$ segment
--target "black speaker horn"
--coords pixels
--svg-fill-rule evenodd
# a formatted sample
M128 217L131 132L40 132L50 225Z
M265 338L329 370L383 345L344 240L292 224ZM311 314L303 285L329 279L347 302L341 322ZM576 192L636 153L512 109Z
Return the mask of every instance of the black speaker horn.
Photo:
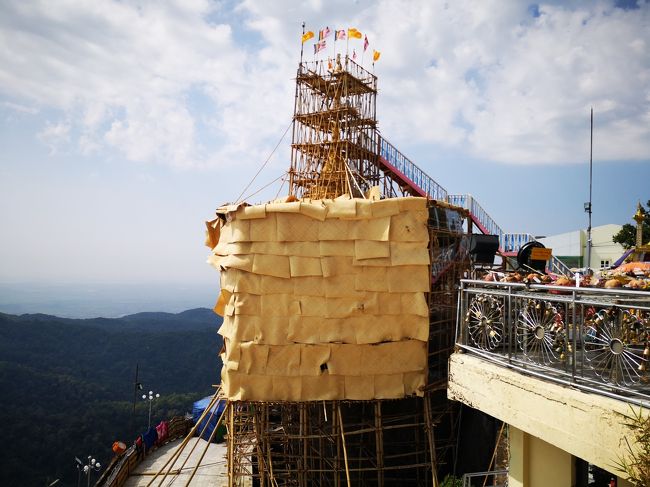
M498 235L492 235L472 234L470 238L469 252L473 259L474 263L492 265L494 262L494 258L499 248L499 239Z

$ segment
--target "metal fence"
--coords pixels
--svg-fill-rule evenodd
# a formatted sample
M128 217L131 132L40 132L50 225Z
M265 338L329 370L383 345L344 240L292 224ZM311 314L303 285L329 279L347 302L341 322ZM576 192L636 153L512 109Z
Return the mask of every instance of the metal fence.
M645 406L650 408L650 374L648 370L650 357L650 293L630 290L531 285L516 283L489 283L481 281L462 280L457 321L457 345L469 353L477 354L490 361L545 379Z
M467 473L462 476L462 487L507 487L508 483L508 470L494 470L492 471Z

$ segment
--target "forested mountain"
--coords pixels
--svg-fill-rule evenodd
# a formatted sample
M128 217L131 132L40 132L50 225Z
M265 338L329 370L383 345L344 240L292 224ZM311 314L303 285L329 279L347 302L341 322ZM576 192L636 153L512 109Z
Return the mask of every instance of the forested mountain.
M68 319L39 314L17 316L0 313L0 426L5 450L0 456L0 486L42 486L59 478L62 486L77 485L77 473L74 458L92 455L106 465L112 454L110 448L115 439L130 444L138 433L146 430L149 404L141 399L142 390L137 396L136 412L133 417L134 378L135 368L139 364L139 380L147 392L150 388L162 396L153 403L152 422L191 410L192 402L213 392L212 384L218 383L221 365L218 355L222 343L216 332L222 320L210 310L201 308L178 313L141 313L116 319Z

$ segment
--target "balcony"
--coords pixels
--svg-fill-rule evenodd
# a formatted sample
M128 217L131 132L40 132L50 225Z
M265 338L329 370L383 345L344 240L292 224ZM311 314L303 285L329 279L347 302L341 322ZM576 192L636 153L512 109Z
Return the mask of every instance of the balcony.
M641 291L534 285L463 280L461 284L457 324L457 352L450 357L448 396L509 424L510 461L508 483L515 486L554 485L574 485L575 459L579 458L612 473L612 478L620 474L614 466L627 454L628 431L624 417L632 410L647 412L650 405L650 375L648 370L650 355L650 293ZM619 485L628 485L619 478Z
M646 407L650 407L650 304L650 293L630 290L568 287L511 283L486 283L482 281L461 281L457 336L457 344L460 349L494 363L542 379Z

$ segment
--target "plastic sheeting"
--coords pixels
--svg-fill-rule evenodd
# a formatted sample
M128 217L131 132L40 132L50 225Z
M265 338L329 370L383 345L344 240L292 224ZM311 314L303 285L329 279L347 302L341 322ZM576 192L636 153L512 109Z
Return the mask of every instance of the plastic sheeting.
M225 409L226 402L220 399L211 409L211 410L201 422L197 428L197 437L200 433L202 439L209 441L210 437L216 427L219 418ZM208 396L193 403L192 414L192 418L195 425L198 422L202 414L207 408L212 400L212 396ZM215 434L213 440L218 442L223 439L223 435Z
M397 198L377 201L341 198L334 200L281 202L254 206L227 206L216 210L219 218L207 223L208 235L206 242L213 250L208 262L221 272L221 292L214 311L225 317L219 332L224 338L222 387L230 400L295 401L342 399L361 400L395 398L422 394L427 367L428 311L426 296L430 286L428 214L426 198Z

